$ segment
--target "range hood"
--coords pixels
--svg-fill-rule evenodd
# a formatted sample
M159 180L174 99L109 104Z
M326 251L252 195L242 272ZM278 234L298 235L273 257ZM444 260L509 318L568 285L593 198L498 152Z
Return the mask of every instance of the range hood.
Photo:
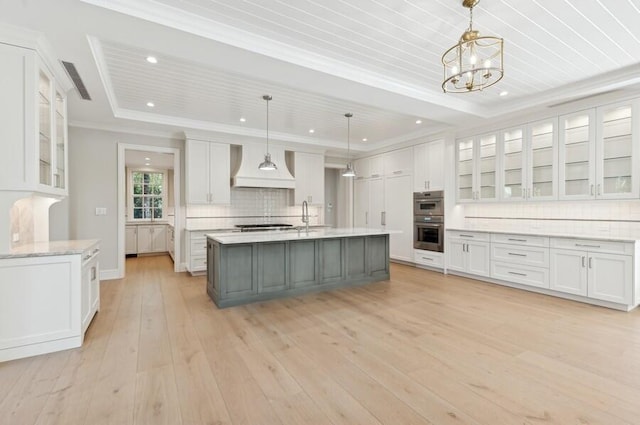
M278 169L270 171L259 170L257 166L264 161L265 149L265 145L243 145L242 149L241 162L237 172L232 178L231 182L233 187L275 188L282 188L291 189L295 188L295 180L289 171L285 162L285 151L284 147L270 144L269 149L271 156L273 162L277 165Z

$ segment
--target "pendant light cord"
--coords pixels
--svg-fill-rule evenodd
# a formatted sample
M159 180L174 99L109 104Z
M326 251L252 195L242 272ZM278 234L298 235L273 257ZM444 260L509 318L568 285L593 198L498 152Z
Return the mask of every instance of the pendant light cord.
M269 154L269 98L266 98L267 105L266 118L266 127L267 145L267 152L265 153Z

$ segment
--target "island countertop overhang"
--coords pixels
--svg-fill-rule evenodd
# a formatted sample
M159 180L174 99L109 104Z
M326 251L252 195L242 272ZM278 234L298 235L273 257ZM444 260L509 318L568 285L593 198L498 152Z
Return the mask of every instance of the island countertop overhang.
M313 229L308 232L303 228L299 230L284 231L252 232L217 234L206 234L207 237L221 244L230 244L253 243L296 240L320 239L380 235L399 233L399 231L386 229L354 228L343 228Z

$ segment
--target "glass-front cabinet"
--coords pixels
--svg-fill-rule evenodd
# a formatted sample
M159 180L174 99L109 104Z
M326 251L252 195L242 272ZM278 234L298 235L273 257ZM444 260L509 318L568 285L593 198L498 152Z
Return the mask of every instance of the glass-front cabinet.
M496 200L498 195L497 186L497 134L490 134L473 138L458 140L456 144L456 152L458 165L457 170L457 193L459 202L480 201L487 201Z
M55 189L65 190L66 186L66 155L67 135L66 100L61 91L55 88L53 79L47 71L40 69L38 87L38 128L39 184L44 186L44 190Z
M560 117L560 163L559 178L561 199L625 199L638 198L640 194L639 185L640 181L639 166L638 100L619 103Z
M502 132L502 138L501 136L503 157L503 179L503 190L501 195L502 199L509 200L521 200L526 198L527 191L526 186L526 157L524 133L523 128L515 128Z
M528 199L539 200L551 200L557 198L557 181L556 177L557 173L557 118L534 122L527 126L528 132L527 138L528 140L528 186L525 194Z

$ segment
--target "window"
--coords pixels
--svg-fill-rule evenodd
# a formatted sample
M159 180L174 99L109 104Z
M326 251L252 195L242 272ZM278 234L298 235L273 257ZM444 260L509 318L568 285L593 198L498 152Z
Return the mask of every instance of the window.
M131 201L129 211L133 220L145 220L162 219L164 216L163 208L165 204L165 173L161 171L147 171L135 170L130 173L131 189Z

